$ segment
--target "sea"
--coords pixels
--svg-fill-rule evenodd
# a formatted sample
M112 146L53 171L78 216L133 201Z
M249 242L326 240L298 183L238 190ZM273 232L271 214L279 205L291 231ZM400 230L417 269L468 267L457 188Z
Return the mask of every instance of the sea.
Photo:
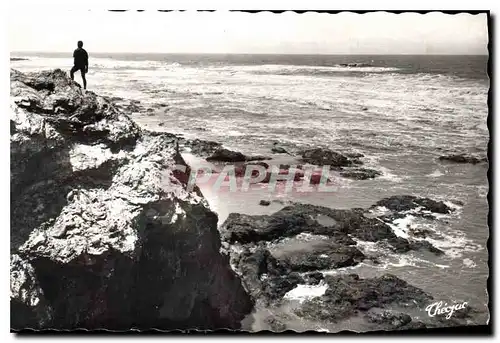
M227 147L244 153L268 155L275 141L290 151L306 147L320 147L363 154L364 166L381 171L383 175L371 180L344 180L336 193L319 193L302 199L286 194L213 194L208 188L204 191L221 224L230 212L269 214L283 207L277 202L265 207L257 205L261 198L298 201L336 208L368 207L385 197L402 193L442 200L457 210L451 215L442 216L431 222L410 215L392 224L403 237L413 229L426 229L433 232L431 243L446 252L441 256L416 252L402 255L383 253L383 264L376 267L362 264L346 272L355 272L364 277L392 273L449 304L466 302L476 311L473 324L484 324L489 320L487 282L489 274L487 242L489 237L488 218L488 163L474 165L445 163L438 160L439 156L458 153L487 157L490 136L487 124L489 80L487 72L488 56L404 55L348 55L148 54L93 53L89 51L88 89L102 95L135 100L154 111L130 114L144 128L181 134L186 137L218 141ZM69 53L11 53L11 57L27 58L11 62L11 67L25 72L58 68L70 71L73 56ZM365 251L378 248L366 242L358 242ZM252 328L260 328L257 314ZM78 72L74 79L81 80Z

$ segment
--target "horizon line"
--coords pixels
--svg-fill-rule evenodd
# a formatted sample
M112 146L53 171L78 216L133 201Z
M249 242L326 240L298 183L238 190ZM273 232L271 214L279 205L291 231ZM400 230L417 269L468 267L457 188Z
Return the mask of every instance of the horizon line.
M280 52L266 53L240 52L137 52L125 51L115 52L97 51L90 54L161 54L184 55L194 55L198 54L211 55L314 55L337 56L399 56L403 55L420 56L490 56L489 50L487 54L481 53L278 53ZM67 51L10 51L10 54L33 53L40 53L44 54L57 53L66 53L70 54L72 53L71 49Z

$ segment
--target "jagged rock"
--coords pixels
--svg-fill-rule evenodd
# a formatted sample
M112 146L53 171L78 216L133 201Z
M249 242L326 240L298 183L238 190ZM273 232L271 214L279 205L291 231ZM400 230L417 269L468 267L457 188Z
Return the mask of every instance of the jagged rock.
M338 233L339 229L338 227L327 228L320 224L309 216L306 212L301 211L300 207L293 206L289 206L271 215L258 215L254 216L235 213L230 214L220 229L224 240L230 243L238 242L243 244L252 242L267 241L293 236L303 232L334 235Z
M236 265L236 269L240 271L243 280L248 291L255 299L259 299L267 303L280 299L290 290L303 281L302 277L297 273L293 273L287 265L273 257L271 253L264 247L258 247L253 252L249 250L245 250L238 259L234 261Z
M306 272L322 270L327 270L344 267L353 266L362 261L366 257L355 246L348 246L332 243L325 243L320 245L315 246L309 250L298 250L288 253L281 257L285 264L288 265L291 270L299 272Z
M286 324L285 324L276 318L272 316L269 316L265 318L264 321L270 327L271 331L276 332L280 332L285 331L287 327Z
M305 301L303 305L295 312L300 316L308 319L321 320L336 322L355 315L360 311L367 311L373 308L384 308L389 305L394 305L406 307L426 306L432 297L420 289L410 285L403 280L391 274L386 274L380 277L368 279L360 279L358 275L354 274L337 276L326 276L325 281L329 285L324 295Z
M37 279L34 268L28 261L24 260L19 256L15 254L11 255L10 266L10 275L11 273L10 286L11 312L17 314L11 317L11 326L15 328L26 327L24 328L40 329L46 326L52 320L52 308L48 305L43 291Z
M408 314L397 312L390 311L386 310L379 311L375 310L369 310L365 315L365 317L369 322L377 325L377 329L382 330L393 330L407 326L406 327L408 330L408 324L412 323L412 318Z
M323 274L320 272L313 272L309 273L304 276L304 280L305 280L307 284L311 285L315 285L321 282L324 278Z
M232 162L242 162L247 161L246 156L243 154L239 152L235 152L224 148L219 148L210 156L206 158L207 161L211 161Z
M132 327L170 329L209 328L239 328L241 319L252 309L252 302L234 272L230 269L228 257L220 253L221 246L217 228L217 217L210 209L197 188L192 192L185 190L189 166L184 174L172 169L175 164L186 164L176 150L176 139L167 134L153 134L142 130L111 102L89 91L85 92L61 70L27 74L11 70L11 319L13 328L49 328L64 329L85 328L128 329Z
M212 155L206 158L207 161L231 162L238 162L266 160L271 159L268 157L258 155L254 156L247 156L239 152L232 151L224 148L219 148L214 151Z
M339 173L343 177L359 180L373 179L374 178L383 174L379 173L381 172L372 169L364 168L357 168L353 169L345 170Z
M436 255L443 255L444 253L445 252L437 248L427 241L416 241L411 243L411 248L414 250L418 250L423 249L433 253Z
M481 158L473 156L469 156L464 154L456 154L452 155L448 155L440 156L439 159L441 161L445 161L459 163L463 163L476 164L484 162L487 162L487 158Z
M197 139L193 139L195 140L185 140L184 142L184 146L188 147L192 150L190 152L196 155L201 156L209 156L222 147L220 143L212 141L208 141Z
M430 211L436 213L446 214L450 213L454 210L449 207L441 201L436 201L431 199L425 198L420 198L415 196L407 195L398 195L385 198L377 202L374 206L381 206L385 207L390 210L396 212L400 212L412 210L420 207L424 210Z
M332 167L342 167L349 166L353 163L347 157L339 153L326 149L318 148L303 151L301 155L303 162L321 166L328 165Z
M346 235L350 234L364 241L376 241L397 238L391 228L385 223L374 218L365 217L363 209L340 210L305 204L295 204L286 207L271 215L264 215L254 216L231 213L221 228L222 235L229 244L237 241L243 244L251 242L266 241L297 235L302 232L335 237L337 241L350 245L355 243ZM314 218L320 218L329 222L323 225Z
M419 238L425 238L433 235L434 234L433 231L427 229L421 228L410 228L409 232L413 235L412 236Z

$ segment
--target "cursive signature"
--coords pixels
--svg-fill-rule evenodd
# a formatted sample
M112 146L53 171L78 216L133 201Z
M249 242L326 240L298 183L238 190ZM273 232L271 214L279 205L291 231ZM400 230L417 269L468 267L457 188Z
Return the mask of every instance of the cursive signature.
M446 313L447 313L446 318L446 319L450 319L454 312L455 311L465 309L467 305L467 301L460 304L459 303L448 306L446 302L443 307L443 303L444 302L440 301L431 304L426 307L426 310L429 316L432 317Z

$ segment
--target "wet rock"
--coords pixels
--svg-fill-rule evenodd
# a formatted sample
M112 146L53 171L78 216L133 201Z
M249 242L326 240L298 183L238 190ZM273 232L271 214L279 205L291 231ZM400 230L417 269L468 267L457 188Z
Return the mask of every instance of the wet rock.
M284 148L277 146L273 147L272 146L271 150L273 153L288 154L288 152Z
M329 243L315 246L309 251L298 250L287 254L282 257L281 258L291 270L299 272L307 272L321 270L327 270L344 267L353 266L362 261L366 257L355 247Z
M260 155L255 155L251 156L246 156L246 161L257 161L268 160L272 159L271 157Z
M256 242L263 240L267 241L296 235L303 232L321 235L333 236L346 243L355 244L347 235L349 234L364 241L377 241L397 237L386 223L375 218L365 217L363 209L340 210L305 204L296 204L286 207L271 215L253 216L231 213L221 228L224 239L230 243L237 241L241 243ZM331 224L323 225L316 220L320 215L331 219Z
M190 152L195 155L205 157L214 154L214 152L221 148L222 146L220 143L212 141L201 140L199 139L192 140L185 140L183 143L184 146L190 148Z
M270 201L264 200L260 200L259 205L264 206L268 206L272 203Z
M392 247L397 253L405 253L410 251L421 250L426 250L436 255L443 255L444 253L443 251L433 246L430 242L426 241L409 241L406 239L401 237L397 237L392 239L388 240L389 243Z
M383 308L394 305L406 307L426 306L432 297L421 290L390 274L386 274L380 277L368 279L361 279L357 274L348 274L350 275L330 276L326 276L324 280L328 283L328 288L323 296L307 300L303 303L302 307L296 310L296 314L307 319L335 322L357 315L360 311L364 312L374 308Z
M309 273L304 276L304 280L305 280L307 284L312 285L316 285L320 283L324 278L323 274L320 272L313 272Z
M271 276L264 279L262 287L265 299L268 303L272 301L281 300L285 295L287 293L293 289L299 284L303 282L303 278L299 274L295 272L290 273L276 276Z
M383 174L381 172L372 169L364 168L357 168L355 169L351 169L340 172L340 175L343 177L359 180L361 180L372 179Z
M304 162L320 166L328 165L332 167L342 167L349 166L353 163L347 157L339 153L332 151L328 149L318 148L303 151L301 155Z
M236 268L240 272L246 288L251 295L256 299L260 299L266 303L281 299L285 294L297 286L298 283L304 282L303 278L297 273L291 271L288 266L281 261L275 259L267 249L263 247L259 247L252 251L246 250L241 254L240 258L235 260Z
M439 159L441 161L445 161L458 163L479 164L477 163L487 162L487 158L483 157L483 158L476 157L476 156L461 154L456 154L452 155L448 155L440 156Z
M341 232L340 224L334 225L327 227L320 224L309 215L309 213L314 213L314 210L309 211L301 205L296 205L292 206L288 206L271 215L257 215L253 216L236 213L231 213L220 229L224 240L231 244L237 242L244 244L252 242L269 241L294 236L300 233L305 232L315 234L330 235L334 236L339 235L346 237L346 233Z
M279 145L277 142L274 142L272 147L271 150L273 153L282 154L289 154L287 150Z
M377 324L377 329L388 330L393 330L404 326L409 324L413 319L407 314L385 310L379 311L370 310L364 315L368 322L372 323Z
M212 155L205 159L208 161L232 162L242 162L247 161L247 160L246 156L239 152L232 151L224 148L218 148Z
M378 206L382 206L387 208L392 211L396 212L400 212L413 210L420 207L424 210L430 211L436 213L447 214L451 213L453 209L449 207L441 201L437 201L427 198L420 198L415 196L407 195L398 195L382 199L376 203L373 207Z
M286 213L280 211L270 216L266 215L253 216L234 213L229 214L228 218L221 227L222 236L224 240L230 243L238 242L244 244L252 242L267 241L293 236L305 231L313 231L321 226L300 213L294 216L290 216Z
M232 151L224 148L219 148L214 151L212 155L206 158L207 161L231 162L240 162L251 161L266 160L271 158L263 156L258 155L254 156L247 156L239 152Z
M11 70L11 125L11 322L14 329L28 328L47 328L64 329L85 328L128 329L133 326L140 328L184 329L239 328L241 320L252 308L252 301L241 285L241 281L230 268L228 257L220 253L221 244L217 229L217 217L209 208L198 189L188 192L183 175L173 172L174 165L184 162L176 150L176 139L167 134L153 134L141 129L111 102L89 91L85 92L61 70L26 74Z
M269 325L271 331L276 332L281 332L286 330L287 328L286 324L283 323L283 322L272 316L271 316L264 318L264 322L268 325Z
M426 229L422 228L410 228L410 230L409 231L412 236L418 238L426 238L435 234L432 232L434 231Z
M388 310L373 309L368 311L365 315L367 321L376 325L375 330L408 330L425 329L426 325L420 321L413 321L411 317L407 314Z
M437 248L429 242L427 241L416 241L411 243L411 248L414 250L422 250L420 249L426 250L436 255L443 255L444 253L445 252L438 248Z

